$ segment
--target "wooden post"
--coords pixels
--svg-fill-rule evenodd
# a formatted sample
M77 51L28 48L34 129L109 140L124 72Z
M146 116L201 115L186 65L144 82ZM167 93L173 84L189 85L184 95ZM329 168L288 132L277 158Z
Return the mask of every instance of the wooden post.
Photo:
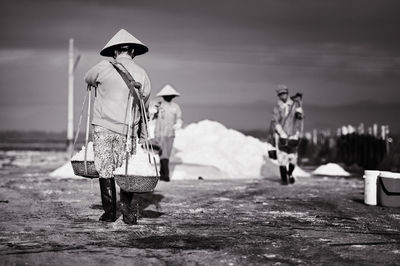
M67 127L67 151L70 155L73 151L73 146L74 124L74 72L74 41L71 37L69 40L68 67L68 94Z
M89 139L90 123L91 105L91 92L92 94L91 88L92 87L88 86L88 107L86 123L86 127L85 144L85 149L84 160L85 174L89 173L88 172L87 165L87 152L89 147L88 146Z

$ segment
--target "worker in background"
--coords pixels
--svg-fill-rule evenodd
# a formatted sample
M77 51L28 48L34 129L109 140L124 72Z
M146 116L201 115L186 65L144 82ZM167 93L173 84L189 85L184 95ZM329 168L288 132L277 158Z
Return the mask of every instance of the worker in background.
M167 83L157 95L158 99L153 100L149 108L150 118L154 124L154 143L160 147L160 179L167 182L170 181L169 165L169 161L175 137L175 131L181 128L183 123L182 116L182 112L180 107L177 103L173 102L174 98L181 95L170 85Z
M302 94L298 93L289 98L289 89L284 85L279 85L277 91L278 101L273 110L273 114L271 122L271 127L270 132L272 132L273 136L271 136L275 146L277 147L277 154L282 185L292 184L296 181L293 173L297 163L297 149L299 144L299 140L303 132L303 122L304 114L302 106Z

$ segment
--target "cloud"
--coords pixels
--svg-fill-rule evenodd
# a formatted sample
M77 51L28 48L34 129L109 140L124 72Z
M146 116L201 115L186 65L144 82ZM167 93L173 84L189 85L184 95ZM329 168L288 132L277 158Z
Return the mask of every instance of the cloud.
M285 83L294 91L298 90L305 93L307 102L328 105L351 102L356 100L381 98L387 101L400 96L398 88L400 63L399 53L400 41L398 27L400 18L397 13L400 2L384 0L380 1L350 0L329 1L309 0L290 1L255 0L243 1L223 0L210 2L174 0L166 1L130 1L81 0L65 1L43 0L32 1L22 0L4 0L0 12L2 42L0 44L0 106L7 106L10 118L18 113L18 108L27 107L50 106L48 113L60 119L63 113L51 108L52 104L66 105L68 38L74 37L77 51L82 57L76 71L75 88L76 109L80 109L80 102L85 92L82 77L89 68L102 59L98 53L112 35L121 28L126 28L151 48L149 53L135 60L148 71L155 93L166 83L171 83L184 94L179 101L191 105L233 104L250 103L258 100L275 101L275 84ZM228 112L220 110L219 118L233 123L235 116L230 117ZM25 127L36 126L36 120L26 118ZM195 110L188 117L197 117ZM239 114L240 120L246 120Z
M26 60L28 60L34 56L38 54L38 51L34 49L0 49L0 64L14 63L19 62L23 62Z

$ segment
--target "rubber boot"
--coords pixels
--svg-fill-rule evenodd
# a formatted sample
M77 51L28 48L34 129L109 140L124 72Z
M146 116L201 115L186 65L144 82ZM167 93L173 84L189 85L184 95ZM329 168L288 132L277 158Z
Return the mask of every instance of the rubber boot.
M167 159L161 159L160 162L160 180L168 182L170 181L169 174L169 160Z
M287 174L287 170L286 166L280 166L280 170L281 180L282 185L288 185Z
M123 217L123 219L124 223L132 225L133 224L137 224L137 219L136 214L132 208L131 207L131 203L133 196L133 192L129 192L125 191L122 189L120 189L120 207Z
M295 179L293 175L293 172L295 168L295 165L291 163L290 163L288 167L288 171L289 181L290 184L294 184L295 183Z
M115 222L117 218L116 215L116 208L117 210L116 201L116 191L114 178L99 178L100 190L101 194L102 206L104 211L103 215L99 218L100 221L111 222Z

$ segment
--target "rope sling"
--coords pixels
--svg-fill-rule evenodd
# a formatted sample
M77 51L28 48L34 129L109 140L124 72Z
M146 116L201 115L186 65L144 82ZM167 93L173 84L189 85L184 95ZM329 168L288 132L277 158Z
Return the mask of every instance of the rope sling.
M111 63L113 66L121 76L124 81L129 89L129 95L128 106L129 110L128 121L128 127L126 139L125 156L126 154L125 163L125 174L127 177L128 173L129 155L131 155L133 146L130 142L132 137L131 138L132 131L135 126L131 124L136 117L136 114L139 109L141 119L143 119L144 125L145 135L144 144L144 148L147 152L148 158L150 164L154 163L157 178L159 177L156 160L155 160L153 147L150 143L149 139L148 118L144 102L143 101L143 96L141 92L142 85L138 82L136 82L132 76L126 68L122 64L118 63ZM151 161L150 152L153 154L152 160ZM135 100L139 102L135 105ZM132 110L134 115L132 116Z
M90 161L90 164L88 164L87 156L89 139L90 125L91 104L92 92L92 86L88 84L87 88L87 92L83 101L81 110L79 118L77 130L75 136L73 143L73 149L71 155L71 162L75 175L91 178L97 178L98 174L94 166L94 162ZM78 138L79 138L82 121L85 105L87 101L87 112L86 123L85 142L85 146L84 158L83 162L81 161L73 161L73 155Z

